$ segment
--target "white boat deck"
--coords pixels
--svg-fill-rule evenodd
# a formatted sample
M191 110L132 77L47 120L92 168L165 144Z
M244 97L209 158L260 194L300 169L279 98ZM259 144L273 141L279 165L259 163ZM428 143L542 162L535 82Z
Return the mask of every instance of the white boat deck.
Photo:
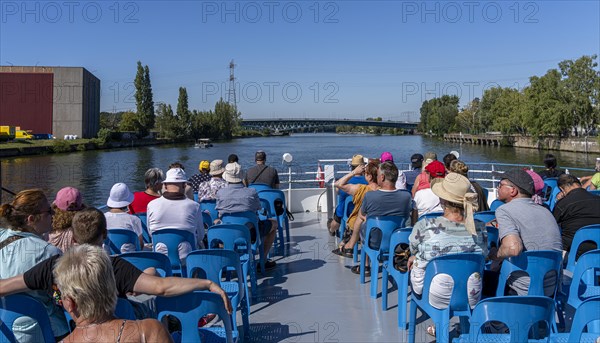
M286 257L274 256L278 266L264 276L259 275L257 296L251 307L250 323L251 329L251 342L407 342L407 331L401 330L397 324L397 293L395 289L389 293L389 311L381 311L381 296L373 300L369 295L369 277L364 285L359 283L359 276L352 273L349 269L354 264L351 258L340 257L330 252L336 247L336 238L329 236L326 226L327 214L311 212L295 214L295 221L291 222L290 233L291 237ZM435 338L426 334L425 329L430 320L417 326L416 342L433 342Z

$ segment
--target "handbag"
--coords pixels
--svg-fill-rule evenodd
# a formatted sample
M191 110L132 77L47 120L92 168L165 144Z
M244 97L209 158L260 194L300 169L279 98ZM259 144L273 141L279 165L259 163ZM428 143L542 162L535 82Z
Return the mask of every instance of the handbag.
M405 243L401 243L396 246L394 250L393 265L395 269L399 271L404 273L408 271L408 261L411 255L409 245Z

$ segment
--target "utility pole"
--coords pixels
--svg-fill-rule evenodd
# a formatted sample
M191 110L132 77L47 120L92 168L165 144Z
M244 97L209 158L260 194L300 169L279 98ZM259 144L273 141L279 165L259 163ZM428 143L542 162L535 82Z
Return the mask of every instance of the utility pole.
M229 65L230 73L229 82L228 97L227 102L231 105L232 105L235 111L237 112L237 104L235 86L235 80L234 71L235 67L234 60L232 59Z

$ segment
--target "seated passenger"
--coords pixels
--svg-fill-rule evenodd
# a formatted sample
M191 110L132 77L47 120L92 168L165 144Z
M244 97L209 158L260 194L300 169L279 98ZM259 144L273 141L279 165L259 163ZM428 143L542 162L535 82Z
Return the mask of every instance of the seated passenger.
M433 212L440 212L443 210L441 206L439 197L433 193L430 185L435 182L436 179L443 179L445 175L445 167L440 161L433 161L424 168L426 175L422 172L421 185L414 197L415 207L419 216ZM427 177L430 181L427 183L423 182Z
M565 173L564 172L564 171L558 168L557 165L557 160L555 156L551 154L546 154L544 158L543 163L544 164L546 169L543 170L537 173L545 180L547 178L556 178Z
M63 253L74 244L72 228L71 226L74 215L85 207L82 201L82 197L78 189L71 187L65 187L58 191L55 201L52 204L52 208L54 212L52 219L52 230L49 234L48 242L60 249Z
M487 202L487 198L482 187L477 182L473 180L469 180L471 184L470 192L477 194L478 203L478 207L477 211L489 211L489 206ZM450 164L449 171L456 173L468 178L468 174L469 168L463 161L457 160L453 160Z
M338 194L337 201L337 205L334 213L332 217L328 219L328 228L330 235L335 236L338 231L343 217L345 209L344 208L345 200L348 194L341 189ZM364 176L364 168L360 168L363 172L355 174L347 183L352 184L362 184L366 185L367 182ZM364 157L361 155L357 154L352 157L351 164L351 172L355 170L359 166L365 166Z
M425 155L425 159L422 165L421 173L415 178L415 181L411 190L412 196L414 197L417 191L425 188L430 187L429 182L429 175L425 171L426 166L433 161L437 161L437 157L436 153L432 152L427 152Z
M211 175L209 172L210 168L210 164L208 160L205 160L201 161L198 168L199 168L199 173L192 176L189 181L194 192L198 192L198 188L201 184L210 180L211 179Z
M51 230L53 210L42 190L38 189L20 191L11 203L5 203L0 208L0 250L0 279L6 279L23 273L42 261L54 256L59 256L61 250L40 238ZM69 331L63 311L54 305L53 301L46 292L33 291L27 293L43 304L49 317L54 335L59 339L67 335ZM38 324L35 320L27 317L18 318L11 329L18 342L38 342L42 334ZM4 286L1 286L0 292L4 292Z
M101 248L88 245L81 245L72 248L59 258L53 271L64 309L68 312L73 319L76 326L72 333L61 342L81 342L90 341L91 336L95 342L119 342L123 341L144 343L149 342L172 342L172 339L165 327L157 319L133 320L116 319L114 313L117 302L117 293L114 274L110 258Z
M558 186L562 192L557 196L558 200L553 210L554 217L561 228L563 249L569 252L571 248L571 244L576 233L579 229L587 225L600 224L600 196L595 195L585 190L578 179L572 175L564 174L558 178ZM600 248L591 242L585 242L579 247L576 257L578 257L585 252ZM600 231L596 235L600 235Z
M148 203L161 197L161 193L162 187L162 183L164 179L164 174L162 170L158 168L149 168L145 173L145 182L146 190L144 191L134 193L134 198L133 202L129 206L129 214L135 214L139 213L144 214L147 212L147 207Z
M406 189L406 177L402 170L398 169L398 179L396 182L396 186L395 184L396 189ZM380 159L380 163L390 162L394 163L393 157L391 153L389 152L385 152L381 154Z
M379 164L377 161L370 161L366 167L362 165L357 167L349 173L337 181L336 180L335 186L353 197L352 200L354 207L353 211L348 217L342 241L339 247L332 251L334 254L347 257L353 257L353 251L354 245L358 242L360 235L359 231L353 231L354 224L358 216L364 197L367 192L373 191L379 189L377 182L377 175ZM354 177L363 173L368 183L367 185L361 184L351 184L347 182Z
M496 219L498 223L499 239L500 244L499 248L493 247L490 251L489 258L494 261L499 262L506 258L520 255L523 251L544 250L562 251L562 241L559 228L552 214L545 208L534 203L531 198L534 191L534 181L528 173L521 169L514 169L503 173L492 173L501 178L498 190L498 199L506 203L496 210ZM513 272L507 282L509 294L526 295L528 291L530 279L526 272ZM547 296L552 296L556 285L555 280L555 275L549 272L544 280L544 291Z
M255 184L253 183L265 184L269 186L274 189L278 189L280 183L277 170L274 168L265 164L266 160L266 153L263 151L257 151L255 155L255 159L256 165L248 169L244 181L245 185Z
M446 154L443 158L443 163L447 172L449 173L450 171L450 166L452 162L452 161L457 160L457 156L454 154L452 153L448 153L450 154Z
M595 169L596 173L591 176L585 176L580 179L580 183L581 182L584 189L595 190L596 190L600 189L600 158L599 156L596 160Z
M132 293L150 295L157 295L169 297L179 295L198 290L208 290L221 296L228 312L232 311L231 304L225 292L216 284L209 280L196 278L162 277L143 272L119 256L110 256L117 289L116 292L119 297L126 298L128 294ZM6 279L0 279L0 297L26 291L37 291L44 294L54 294L56 282L52 272L60 255L54 255L36 265L22 274ZM73 232L75 241L79 244L89 244L100 248L107 236L106 219L102 212L93 207L89 207L77 213L73 220ZM135 302L130 297L128 301ZM59 314L63 313L61 308Z
M357 218L354 224L353 230L360 231L360 235L364 242L366 230L366 222L367 216L395 216L405 218L407 227L412 214L414 206L410 193L404 190L399 190L395 188L398 175L398 168L391 162L387 162L379 165L377 176L377 181L380 188L378 190L370 192L364 195L363 201ZM356 274L360 274L360 264L351 268L351 271ZM365 263L365 275L370 275L370 267ZM381 242L372 242L377 246Z
M196 242L195 246L191 246L188 242L181 243L178 248L180 259L183 261L191 251L203 247L203 240L205 232L200 208L200 204L186 197L184 193L187 182L187 178L185 172L179 168L174 168L169 170L163 183L165 189L161 197L148 204L147 220L147 224L150 235L157 231L164 229L177 229L190 232L194 235ZM165 254L167 253L167 248L164 244L160 243L156 245L156 251Z
M107 206L110 210L104 214L106 218L107 226L108 230L115 229L126 229L134 232L138 237L140 245L140 249L144 248L144 243L142 233L142 224L139 217L127 213L128 206L132 203L134 196L130 191L126 184L122 183L117 183L111 188L110 195L107 201ZM128 243L119 248L122 253L136 251L135 246L130 243Z
M198 188L198 201L208 200L212 200L216 199L216 193L221 189L227 186L227 182L222 178L222 176L225 170L222 160L215 160L210 163L210 170L211 180L201 183Z
M220 223L223 215L229 213L248 212L246 211L256 212L261 209L261 204L257 193L255 189L245 187L243 183L243 172L240 165L234 162L226 165L223 177L228 184L228 186L218 191L216 198L216 209L219 214L219 219L215 220L215 223ZM265 257L269 252L275 239L278 225L277 221L272 218L267 220L259 221L259 233L263 243ZM273 269L277 264L272 260L268 260L265 265L265 269ZM250 230L252 241L255 241L255 230Z
M184 190L184 194L188 199L193 200L194 200L194 191L189 181L186 181ZM184 171L185 169L183 165L179 162L174 162L169 165L169 170L171 169L178 168ZM165 187L163 187L162 191L164 192L166 191Z
M421 171L423 160L423 155L416 153L418 154L413 154L411 157L411 170L404 173L406 177L407 188L410 188L412 191L412 185L414 185L416 177L421 173Z

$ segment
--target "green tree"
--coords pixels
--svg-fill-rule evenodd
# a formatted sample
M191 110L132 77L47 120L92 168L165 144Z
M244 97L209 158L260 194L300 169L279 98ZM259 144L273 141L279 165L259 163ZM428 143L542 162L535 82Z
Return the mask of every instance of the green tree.
M178 119L179 125L183 138L187 139L192 137L193 125L192 120L192 116L188 106L188 97L186 88L180 87L176 114Z
M137 113L137 130L140 134L143 137L147 136L149 132L155 126L155 119L153 97L151 84L148 66L143 67L139 60L137 63L137 74L134 82L136 90L135 94Z
M598 63L594 61L597 59L597 54L592 56L583 56L575 61L567 60L560 62L559 66L561 74L564 78L563 81L566 106L572 120L571 124L576 136L581 130L586 135L597 126L600 121L599 119L598 98L600 79L600 72L596 70Z
M459 113L456 118L456 129L466 133L475 134L479 132L478 117L477 118L480 102L479 98L475 98L464 107Z
M441 135L450 132L454 129L456 118L458 114L458 108L459 100L458 96L443 95L442 97L432 99L424 102L421 108L421 123L426 132L430 132L435 135Z
M178 129L178 120L174 115L171 106L163 103L159 103L157 107L156 120L156 128L158 129L158 133L160 137L168 139L175 139L179 138Z
M126 132L137 131L138 127L137 117L136 113L129 111L123 113L119 126L119 131Z
M228 139L232 138L232 134L235 129L239 126L240 117L240 113L238 113L234 106L226 102L222 98L216 103L214 112L215 118L215 124L220 137Z
M572 120L566 101L565 90L562 83L560 71L551 68L544 76L540 77L534 76L530 78L530 85L525 89L526 107L526 121L531 134L538 136L551 135L565 135L571 126Z

